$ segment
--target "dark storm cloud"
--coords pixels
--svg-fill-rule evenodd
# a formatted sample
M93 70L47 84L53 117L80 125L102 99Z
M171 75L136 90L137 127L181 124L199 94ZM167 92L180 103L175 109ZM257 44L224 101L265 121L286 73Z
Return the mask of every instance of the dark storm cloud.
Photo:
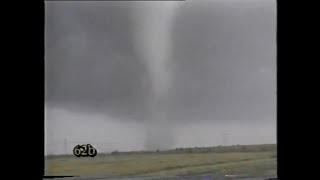
M276 62L276 19L275 4L271 3L248 3L228 4L218 3L212 6L202 3L187 6L181 10L176 22L175 37L175 59L178 63L178 68L174 85L174 95L175 113L186 118L218 120L245 120L256 121L275 118Z
M133 51L129 26L130 24L128 12L126 8L122 6L113 6L103 2L98 4L84 2L78 3L74 2L66 3L47 3L46 18L46 71L47 83L46 96L48 104L57 104L71 108L81 108L81 110L100 111L118 115L133 115L143 111L138 108L143 108L143 104L146 92L145 84L146 80L145 68L141 65Z
M173 58L170 63L174 68L172 86L170 93L170 116L175 122L201 120L218 122L231 120L254 121L274 119L276 105L275 88L276 48L276 22L275 1L250 1L250 3L204 3L188 2L177 10L177 15L174 20L173 45ZM151 83L146 67L135 51L130 13L132 4L103 2L46 2L46 103L50 106L57 106L82 111L93 111L105 113L112 116L134 119L138 121L146 119L148 114L145 102L150 98Z

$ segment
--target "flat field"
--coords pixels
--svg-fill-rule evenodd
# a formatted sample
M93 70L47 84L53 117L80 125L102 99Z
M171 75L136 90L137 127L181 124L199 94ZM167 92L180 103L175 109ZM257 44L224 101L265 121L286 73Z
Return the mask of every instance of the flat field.
M264 145L247 146L233 147L233 151L227 148L219 152L211 148L191 148L175 151L144 153L145 152L133 153L99 154L94 157L76 157L72 155L58 155L45 158L45 175L52 176L66 175L89 176L106 176L111 177L134 176L178 176L201 175L208 175L212 177L219 177L229 175L262 177L267 176L276 176L277 172L277 157L275 145ZM264 146L264 148L259 147Z

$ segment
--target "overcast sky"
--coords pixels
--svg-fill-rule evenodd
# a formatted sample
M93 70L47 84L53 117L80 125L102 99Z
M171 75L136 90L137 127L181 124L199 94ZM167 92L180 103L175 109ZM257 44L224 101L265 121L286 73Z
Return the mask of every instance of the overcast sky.
M150 114L150 102L158 92L154 90L163 88L162 79L169 89L161 94L167 98L163 106L167 107L165 125L157 136L168 135L172 140L171 147L188 146L201 146L218 145L223 143L233 144L276 143L276 2L272 0L213 1L191 1L181 2L173 8L163 6L163 2L154 3L150 2L118 2L96 1L46 2L45 25L46 95L45 105L46 111L46 133L47 153L63 153L63 139L70 141L68 149L72 148L71 141L87 143L101 143L100 147L106 150L117 149L145 149L144 140L150 135L145 126L154 115ZM228 135L227 142L222 142L221 135L225 131ZM162 64L170 70L159 68ZM160 64L155 63L158 57ZM149 53L156 49L156 53Z

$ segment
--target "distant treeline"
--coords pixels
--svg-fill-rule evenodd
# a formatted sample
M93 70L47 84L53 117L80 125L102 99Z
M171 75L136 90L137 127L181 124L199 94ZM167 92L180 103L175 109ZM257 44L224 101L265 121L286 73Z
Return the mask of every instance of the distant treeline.
M179 153L217 153L238 152L257 152L270 151L274 151L278 150L276 144L262 144L260 145L240 145L224 146L208 147L204 147L184 148L178 148L169 150L159 151L161 150L151 151L135 151L123 152L115 151L111 153L111 155L124 154L152 154L156 153L158 154Z
M129 152L114 151L110 153L104 153L98 152L97 156L102 155L115 155L146 154L172 154L177 153L181 154L190 153L217 153L238 152L255 152L272 151L276 152L277 150L277 145L275 144L263 144L259 145L239 145L225 146L205 147L184 148L177 148L169 150L143 151L127 151ZM47 158L45 159L49 159L57 157L61 158L66 157L72 157L75 155L49 155L45 157Z

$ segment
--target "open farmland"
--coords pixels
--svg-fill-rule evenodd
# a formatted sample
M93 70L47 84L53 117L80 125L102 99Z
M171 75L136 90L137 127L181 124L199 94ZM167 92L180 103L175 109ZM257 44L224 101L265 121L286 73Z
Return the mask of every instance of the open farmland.
M200 148L179 148L174 150L151 152L120 152L109 154L99 154L93 158L89 157L82 157L78 158L72 155L61 155L46 157L46 167L45 174L57 176L62 175L93 176L124 177L123 176L173 176L208 175L214 177L219 177L227 175L248 176L276 176L277 161L276 158L276 145L252 145L250 146L236 146L222 147Z

